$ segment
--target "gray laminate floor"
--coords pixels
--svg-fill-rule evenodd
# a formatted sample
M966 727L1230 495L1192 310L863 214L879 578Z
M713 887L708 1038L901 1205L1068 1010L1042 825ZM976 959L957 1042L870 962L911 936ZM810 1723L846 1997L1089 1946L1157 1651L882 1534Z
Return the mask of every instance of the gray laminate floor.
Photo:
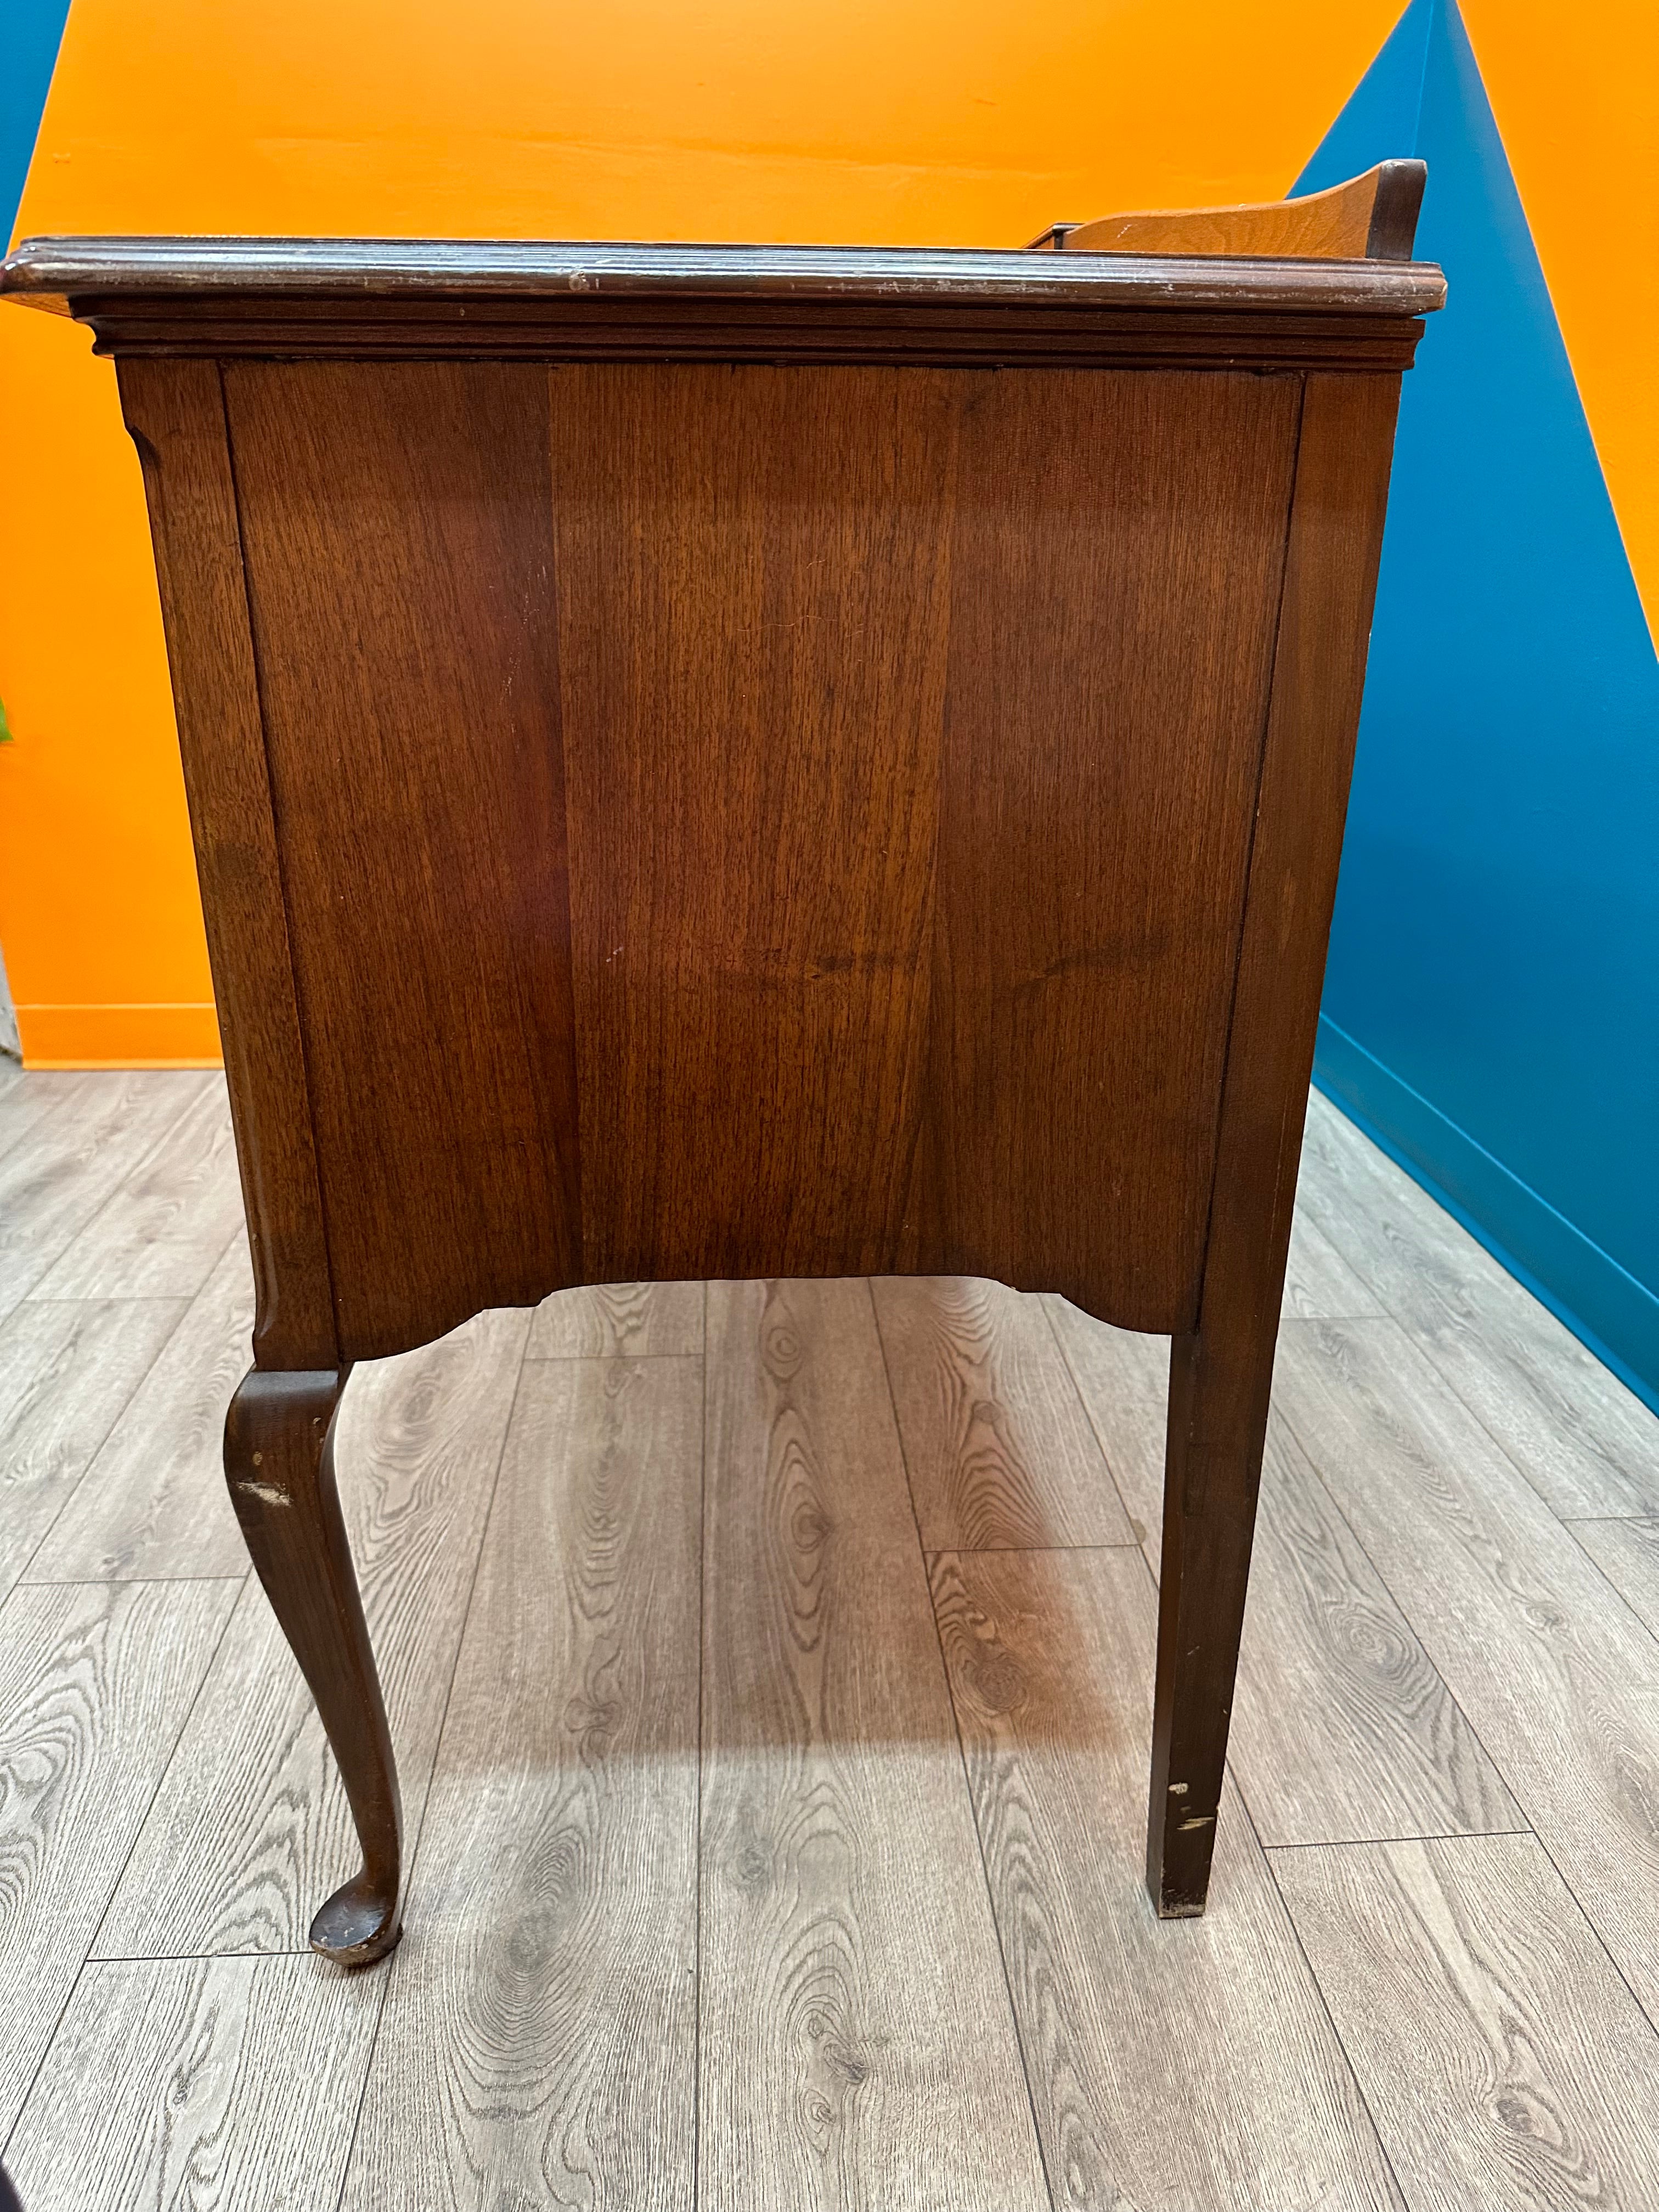
M29 2212L698 2207L700 2212L1034 2212L1053 2205L1140 2212L1614 2212L1659 2205L1659 1423L1323 1101L1312 1106L1212 1904L1202 1922L1158 1925L1140 1887L1157 1571L1164 1346L981 1282L712 1285L563 1295L536 1312L485 1315L428 1350L357 1370L342 1416L341 1477L398 1747L414 1862L407 1939L389 1966L348 1978L304 1949L311 1909L355 1864L343 1800L313 1712L247 1568L217 1467L222 1407L245 1363L251 1291L220 1079L172 1074L0 1077L0 2142Z

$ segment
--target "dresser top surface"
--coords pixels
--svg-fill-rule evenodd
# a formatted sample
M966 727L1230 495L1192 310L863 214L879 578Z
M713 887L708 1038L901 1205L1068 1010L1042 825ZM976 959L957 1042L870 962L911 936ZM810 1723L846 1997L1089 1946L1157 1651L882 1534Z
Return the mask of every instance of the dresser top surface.
M358 300L565 301L574 296L648 301L726 300L948 309L952 304L1038 308L1413 316L1439 307L1445 280L1434 264L928 248L477 240L155 236L33 238L22 242L0 270L0 290L22 303L72 314L82 300L159 299L228 306L238 298Z

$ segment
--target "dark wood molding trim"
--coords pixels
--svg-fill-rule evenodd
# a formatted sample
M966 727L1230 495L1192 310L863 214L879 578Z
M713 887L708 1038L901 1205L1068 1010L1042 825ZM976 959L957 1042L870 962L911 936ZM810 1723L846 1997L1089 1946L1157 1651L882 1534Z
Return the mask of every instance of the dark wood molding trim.
M1424 314L1442 304L1444 281L1433 265L1393 262L1328 263L1185 256L811 247L161 238L26 240L0 270L0 295L90 323L100 352L231 357L473 358L862 362L980 367L1016 364L1389 368L1409 366Z
M1412 260L1417 227L1427 179L1427 166L1422 160L1413 158L1392 160L1381 163L1377 190L1372 208L1367 245L1367 258L1382 262L1408 263Z
M257 1286L254 1356L262 1367L335 1368L340 1358L297 999L250 626L237 508L219 373L211 363L122 362L118 371L123 410L143 470L185 775Z

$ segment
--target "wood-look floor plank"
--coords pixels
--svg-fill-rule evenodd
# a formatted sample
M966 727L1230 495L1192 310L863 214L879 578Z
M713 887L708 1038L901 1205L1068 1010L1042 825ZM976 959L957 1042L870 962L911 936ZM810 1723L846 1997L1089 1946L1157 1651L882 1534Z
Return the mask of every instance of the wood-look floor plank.
M1278 1852L1273 1865L1413 2212L1647 2212L1659 2197L1659 2041L1534 1837L1513 1836Z
M1034 2212L1048 2202L870 1302L861 1282L711 1285L708 1313L701 1974L700 2193L702 2212L924 2205L932 2212Z
M526 1362L415 1869L407 1936L390 1966L386 2004L344 2201L348 2212L401 2212L401 2208L581 2206L592 2212L684 2212L692 2202L695 2109L701 1364L693 1358Z
M933 1566L935 1602L1056 2207L1176 2212L1336 2212L1399 2204L1383 2157L1237 1792L1224 1789L1208 1912L1201 1920L1158 1923L1142 1882L1156 1606L1144 1564L1126 1550L942 1555Z
M251 1363L253 1289L246 1237L239 1230L145 1376L27 1571L32 1580L73 1581L244 1575L249 1563L222 1473L222 1438L227 1406Z
M702 1352L704 1289L701 1281L592 1286L556 1292L535 1310L526 1352L527 1358L698 1355Z
M0 2141L15 2121L221 1634L238 1589L234 1582L15 1588L0 1608Z
M1263 1843L1297 1844L1507 1832L1527 1823L1469 1724L1288 1427L1278 1418L1270 1422L1229 1755Z
M0 1599L19 1577L185 1310L180 1300L60 1302L44 1304L25 1300L0 1325Z
M242 1204L223 1079L214 1076L41 1279L30 1293L37 1298L193 1297L202 1288L242 1220Z
M25 1071L7 1054L0 1054L0 1156L52 1109L54 1088L61 1097L63 1077L58 1071Z
M1264 1842L1309 1842L1508 1830L1526 1825L1490 1760L1389 1592L1280 1419L1270 1421L1229 1754ZM1167 1342L1105 1328L1055 1301L1056 1320L1103 1443L1110 1454L1154 1568L1159 1553Z
M147 1961L89 1966L82 1974L7 2150L8 2165L27 2212L132 2212L139 2207L190 2212L332 2212L346 2161L384 1987L375 1975L346 1976L317 1959Z
M1417 1185L1316 1094L1310 1104L1298 1200L1556 1512L1565 1516L1659 1514L1659 1420Z
M311 1914L358 1863L348 1807L312 1700L257 1582L250 1577L173 1762L142 1833L94 1948L103 1958L304 1949ZM528 1324L522 1311L484 1314L431 1346L356 1369L343 1405L335 1448L341 1497L398 1758L408 1835L416 1832Z
M1572 1533L1625 1601L1656 1638L1659 1638L1659 1520L1579 1521L1571 1524Z
M1376 1316L1383 1311L1380 1300L1303 1209L1294 1214L1286 1267L1282 1310L1286 1317L1334 1318Z
M1021 1295L999 1283L964 1279L889 1278L873 1281L872 1289L922 1544L927 1551L1130 1543L1132 1530L1040 1299Z
M1060 1297L1049 1296L1043 1302L1087 1415L1126 1508L1133 1535L1156 1566L1161 1544L1164 1449L1170 1372L1170 1339L1119 1329L1097 1322Z
M1280 1408L1512 1792L1652 2018L1659 2022L1659 1645L1431 1364L1392 1321L1287 1323L1280 1334L1275 1394Z
M52 1086L48 1093L32 1088L30 1103L17 1115L10 1141L0 1146L0 1316L33 1289L72 1240L112 1198L185 1111L206 1094L213 1078L191 1070L31 1076L29 1085Z

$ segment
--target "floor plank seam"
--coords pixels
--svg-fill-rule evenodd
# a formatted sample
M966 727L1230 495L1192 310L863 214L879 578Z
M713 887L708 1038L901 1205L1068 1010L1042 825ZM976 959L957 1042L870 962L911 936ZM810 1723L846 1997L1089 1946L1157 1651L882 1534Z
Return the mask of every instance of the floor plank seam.
M1518 1808L1532 1823L1532 1810L1522 1794L1516 1790L1510 1776L1487 1747L1478 1729L1455 1692L1438 1662L1406 1607L1401 1604L1388 1579L1358 1535L1342 1507L1338 1494L1327 1481L1323 1471L1290 1416L1286 1413L1283 1418L1328 1498L1334 1511L1341 1519L1361 1553L1369 1561L1381 1585L1416 1638L1425 1656L1445 1686L1448 1697L1468 1728L1472 1738L1490 1764ZM1649 2025L1659 2033L1659 2024L1643 2002L1600 1928L1534 1824L1528 1831L1537 1836L1540 1844L1577 1907L1595 1935L1596 1941ZM1465 1404L1460 1395L1450 1391L1459 1406ZM1639 1620L1638 1624L1651 1639L1651 1633ZM1627 1611L1632 1610L1620 1595L1620 1602ZM1489 1434L1483 1423L1479 1425L1484 1432Z
M1412 2201L1401 2183L1356 2062L1340 2033L1325 1991L1304 1942L1302 1934L1279 1881L1269 1848L1263 1845L1249 1802L1235 1775L1233 1778L1240 1808L1250 1827L1252 1838L1266 1864L1270 1881L1337 2048L1340 2051L1401 2206L1410 2211Z
M924 1560L930 1565L947 1554L965 1558L1037 1556L1139 1550L1140 1545L1132 1537L1115 1542L1093 1541L1066 1545L949 1545L923 1554Z
M25 2113L61 2031L65 2014L88 1965L106 1963L95 1958L98 1937L178 1749L236 1610L246 1575L238 1581L238 1597L229 1604L191 1698L186 1701L181 1720L166 1758L159 1763L155 1781L142 1814L134 1820L129 1847L112 1882L87 1948L72 1976L49 2034L43 2039L40 2057L31 2075L28 2086L18 2104L16 2118L0 2149L2 2158ZM234 1577L203 1578L230 1581Z
M68 1986L49 2035L44 2039L40 2056L30 2077L28 2087L19 2100L12 2124L0 2142L0 2162L3 2160L23 2120L44 2070L54 2048L64 2019L88 1965L94 1963L88 1954L69 1978Z
M538 1352L526 1350L524 1358L526 1364L568 1364L595 1359L625 1360L629 1363L699 1357L702 1355L683 1351L638 1352L621 1349L612 1352Z
M94 1296L43 1293L32 1288L19 1303L38 1305L88 1304L135 1304L145 1303L157 1293L119 1292ZM186 1292L167 1293L179 1300L186 1308L194 1304L238 1240L246 1242L247 1231L240 1222L214 1255L195 1290ZM143 1162L139 1164L112 1195L109 1204L125 1194L136 1176L143 1171ZM64 1255L59 1254L52 1264L54 1268ZM87 1233L85 1230L76 1232L76 1237ZM252 1362L252 1346L250 1341L250 1358Z
M88 1966L124 1965L140 1966L185 1963L216 1964L223 1961L254 1961L287 1958L308 1959L313 1955L308 1945L245 1950L188 1951L182 1953L129 1954L89 1954L83 1963Z
M448 1721L460 1656L471 1621L477 1581L496 1501L507 1448L517 1415L526 1362L522 1354L515 1374L507 1417L503 1425L490 1486L490 1497L483 1516L449 1668L443 1707L428 1769L420 1817L408 1850L405 1902L414 1885L430 1801Z
M1467 1829L1446 1830L1431 1833L1370 1837L1306 1838L1261 1844L1261 1848L1268 1853L1293 1850L1360 1848L1386 1848L1395 1844L1458 1842L1498 1837L1535 1836L1536 1832L1529 1826L1515 1828L1470 1830Z
M114 1413L107 1428L87 1457L84 1465L31 1549L16 1580L19 1584L28 1578L28 1565L37 1558L86 1482L98 1460L183 1325L191 1301L185 1301L182 1312ZM66 1302L87 1304L91 1301Z
M1316 1456L1304 1438L1290 1413L1281 1410L1279 1414L1334 1516L1377 1578L1378 1584L1409 1630L1444 1689L1449 1703L1468 1730L1471 1739L1524 1814L1528 1809L1515 1794L1508 1777L1487 1747L1480 1734L1422 1636L1416 1622L1360 1536L1344 1506L1340 1493L1328 1478ZM1463 1400L1453 1394L1461 1407Z
M1011 2022L1028 2100L1028 2111L1050 2212L1058 2212L1058 2203L1036 2106L1024 2029L1014 1997L1005 1942L969 1775L960 1720L945 1650L916 1506L908 1461L878 1311L870 1279L865 1278L899 1451L899 1456L927 1585L928 1613L933 1627L940 1668L957 1746L960 1771L970 1816L991 1925L995 1936Z
M471 1620L478 1576L494 1512L507 1447L517 1413L526 1360L521 1351L491 1480L489 1499L481 1522L466 1595L451 1656L442 1712L434 1737L414 1837L410 1843L404 1897L405 1909L415 1885L434 1781L447 1725L459 1659ZM338 2212L346 2193L392 1977L397 1963L395 1952L380 1971L381 1991L368 2047L349 2138L334 2200L334 2212Z
M1582 1516L1577 1523L1563 1520L1560 1524L1571 1539L1577 1553L1589 1563L1609 1593L1641 1632L1656 1644L1659 1644L1659 1637L1644 1617L1638 1612L1628 1596L1613 1580L1603 1563L1576 1535L1576 1525L1595 1525L1586 1516ZM1650 1524L1652 1516L1627 1516L1638 1525ZM1597 1516L1601 1519L1625 1520L1626 1516Z
M1115 1468L1112 1452L1095 1419L1089 1399L1073 1365L1065 1340L1057 1326L1048 1296L1039 1296L1038 1303L1089 1431L1093 1435L1123 1516L1132 1530L1137 1526Z
M704 1716L708 1590L708 1284L702 1284L702 1352L700 1360L700 1472L698 1551L698 1657L696 1779L694 1856L694 1998L692 2008L692 2057L693 2122L691 2135L691 2212L696 2212L701 2202L701 2113L702 1994Z
M202 1577L198 1580L234 1581L237 1593L226 1609L218 1635L214 1640L191 1696L185 1703L180 1723L165 1759L160 1762L155 1785L141 1815L133 1822L132 1836L94 1929L82 1962L94 1961L103 1926L161 1793L194 1711L202 1697L240 1603L252 1567L238 1577ZM109 1584L94 1583L84 1587L107 1588Z
M148 1167L161 1147L173 1136L180 1122L206 1093L206 1083L198 1086L156 1136L152 1144L130 1168L127 1174L88 1218L70 1232L34 1279L35 1283L42 1282L75 1243L91 1234L115 1201ZM22 1294L22 1303L32 1299L33 1285Z
M1437 1354L1437 1340L1431 1331L1420 1330L1409 1318L1389 1304L1386 1294L1373 1283L1368 1284L1385 1315L1431 1365L1444 1388L1475 1423L1498 1454L1510 1462L1525 1485L1558 1522L1565 1522L1524 1462L1497 1435L1478 1407L1467 1396ZM1362 1273L1357 1263L1350 1261L1358 1274ZM1355 1318L1375 1321L1376 1316Z
M1659 2017L1645 2004L1609 1945L1602 1931L1567 1877L1547 1841L1540 1834L1536 1839L1569 1897L1651 2032L1659 2038Z
M205 1574L116 1576L95 1577L83 1575L59 1577L19 1577L17 1588L51 1589L139 1587L149 1584L173 1586L232 1580L243 1583L250 1569L240 1574Z
M361 2083L344 2154L340 2162L338 2184L334 2197L333 2212L341 2212L361 2130L368 2085L373 2073L374 2057L391 1985L391 1961L386 1961L380 1972L380 1990L372 2031L368 2038Z

